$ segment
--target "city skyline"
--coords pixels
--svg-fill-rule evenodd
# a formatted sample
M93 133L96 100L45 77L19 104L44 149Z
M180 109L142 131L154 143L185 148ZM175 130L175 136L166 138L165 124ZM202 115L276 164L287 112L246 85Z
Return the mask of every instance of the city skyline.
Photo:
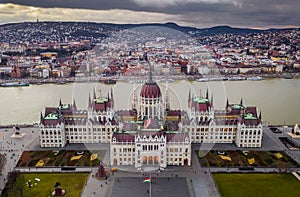
M234 27L246 27L262 29L275 28L300 27L300 16L298 12L300 5L294 3L290 0L290 2L279 0L274 1L268 0L261 1L253 0L248 1L242 0L189 0L185 1L181 0L167 0L161 1L155 0L150 2L145 0L141 0L103 1L93 1L85 2L76 0L58 1L24 1L14 0L8 1L0 0L0 15L1 19L0 24L19 22L27 22L39 20L42 21L70 21L93 22L104 22L124 24L129 23L157 23L174 22L180 25L197 27L200 28L222 25L228 25Z

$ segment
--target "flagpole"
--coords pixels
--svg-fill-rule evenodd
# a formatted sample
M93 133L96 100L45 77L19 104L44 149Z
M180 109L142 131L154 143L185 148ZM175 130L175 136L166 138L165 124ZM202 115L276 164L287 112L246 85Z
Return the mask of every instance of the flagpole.
M151 173L150 175L150 179L149 192L149 197L151 197L151 186L152 182Z

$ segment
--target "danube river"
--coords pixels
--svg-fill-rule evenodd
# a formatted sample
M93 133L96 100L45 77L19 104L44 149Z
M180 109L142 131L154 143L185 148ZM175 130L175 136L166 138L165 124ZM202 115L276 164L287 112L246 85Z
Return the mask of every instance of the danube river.
M241 98L243 98L243 104L247 106L257 106L262 113L263 120L270 124L290 124L300 123L300 79L271 79L260 81L246 81L194 82L182 80L166 84L165 82L159 82L163 96L165 95L166 85L170 93L171 107L174 109L186 109L189 89L193 95L200 94L205 95L208 88L209 95L213 94L213 101L216 109L224 109L227 97L231 103L239 103ZM58 105L60 97L64 103L71 103L74 97L78 108L83 109L87 109L88 98L89 92L92 96L95 88L97 95L107 96L109 90L113 89L113 91L116 109L128 109L131 105L132 90L136 89L138 93L143 83L118 82L116 85L108 85L93 83L73 83L61 85L54 84L34 85L27 87L22 87L0 88L0 125L14 124L33 123L38 122L40 117L40 113L44 111L45 106L53 107Z

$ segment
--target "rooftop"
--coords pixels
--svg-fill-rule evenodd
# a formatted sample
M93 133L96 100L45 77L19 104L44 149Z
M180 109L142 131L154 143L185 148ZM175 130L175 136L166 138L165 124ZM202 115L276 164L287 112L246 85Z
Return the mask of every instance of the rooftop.
M206 98L200 97L196 98L195 99L194 97L193 102L195 102L199 104L203 104L208 102L210 101Z
M58 114L54 112L53 112L49 114L43 119L48 120L57 120L58 118Z

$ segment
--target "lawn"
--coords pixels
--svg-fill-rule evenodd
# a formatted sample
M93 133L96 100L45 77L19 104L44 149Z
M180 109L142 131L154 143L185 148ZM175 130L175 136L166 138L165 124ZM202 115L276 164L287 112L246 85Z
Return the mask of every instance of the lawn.
M61 187L66 191L66 197L79 197L87 178L89 174L87 173L32 173L22 173L17 179L16 184L15 182L14 188L15 188L21 185L24 186L24 197L42 196L46 197L51 195L52 191L54 191L54 186L56 182L60 182ZM15 191L12 191L8 197L19 196L21 194ZM26 184L30 179L33 185L31 190ZM39 181L35 180L35 178L41 179Z
M300 183L293 175L289 174L213 174L213 176L221 194L224 197L241 197L239 196L248 197L276 197L276 196L280 197L282 196L289 197L299 196L300 190Z

